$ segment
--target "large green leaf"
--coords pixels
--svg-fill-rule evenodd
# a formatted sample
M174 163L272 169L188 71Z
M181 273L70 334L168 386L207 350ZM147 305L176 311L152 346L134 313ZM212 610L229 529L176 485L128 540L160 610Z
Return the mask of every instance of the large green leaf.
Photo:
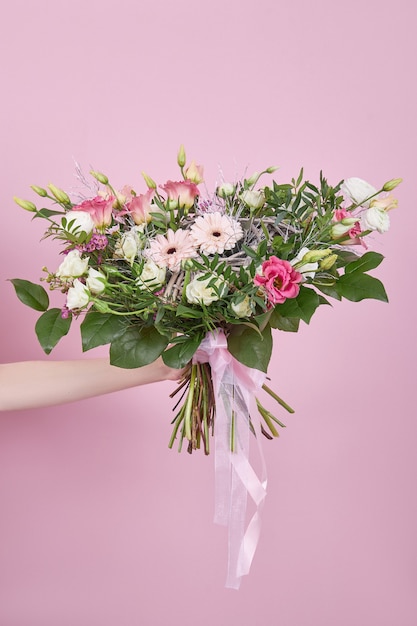
M154 327L139 328L132 326L111 342L110 351L110 360L111 364L122 368L130 369L150 364L160 356L168 344L169 338L160 334Z
M281 316L277 310L278 309L274 309L269 322L272 328L273 328L288 332L297 332L299 328L300 318L290 318Z
M123 332L125 325L121 318L112 314L104 314L94 311L90 311L85 317L80 327L82 339L82 348L84 352L98 346L110 343Z
M301 286L300 288L299 295L295 298L288 299L282 304L277 305L276 309L279 314L284 317L301 319L308 324L312 316L320 304L320 300L318 294L312 289Z
M202 339L201 335L198 334L188 338L184 341L176 343L162 354L163 361L168 366L179 370L189 363L200 344Z
M67 334L70 328L72 319L71 316L63 319L61 309L57 308L52 308L41 315L36 324L35 329L39 342L46 354L49 354L63 336Z
M358 272L366 272L379 266L384 258L382 254L370 251L366 253L358 259L354 261L347 264L345 268L345 273Z
M26 305L38 311L47 311L49 304L49 298L45 289L39 285L26 280L18 279L10 279L15 289L17 297Z
M358 302L364 299L375 299L388 302L388 298L383 285L378 279L363 273L359 271L355 271L344 275L340 278L337 284L337 289L340 295L345 298L354 302Z
M229 351L238 361L251 368L254 368L266 372L268 367L272 351L272 338L271 329L269 324L261 333L253 329L243 325L235 325L232 329L228 337L228 347Z

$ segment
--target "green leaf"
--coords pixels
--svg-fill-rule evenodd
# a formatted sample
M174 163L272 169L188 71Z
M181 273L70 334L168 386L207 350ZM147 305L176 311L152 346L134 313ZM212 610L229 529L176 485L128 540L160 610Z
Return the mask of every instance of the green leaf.
M82 342L82 347L83 351L87 351L98 346L110 343L123 332L125 325L123 321L120 317L110 314L104 314L94 311L90 311L85 317L80 327Z
M131 326L122 334L112 341L110 348L110 361L112 365L123 368L130 369L150 364L158 358L165 349L169 342L169 338L160 334L154 327L139 328L136 326Z
M367 252L362 256L358 259L354 261L347 264L345 268L345 273L358 272L366 272L379 266L384 258L381 254L374 252Z
M341 296L337 290L337 288L336 284L328 285L321 285L316 284L316 287L323 293L328 296L340 301L341 300Z
M60 308L52 308L41 315L36 324L35 329L39 342L45 353L49 354L63 336L67 335L70 328L72 319L70 315L68 318L62 318L62 313Z
M45 208L40 208L34 216L33 219L38 218L48 218L55 215L65 215L65 212L61 211L58 211Z
M177 343L162 353L163 362L170 367L177 369L181 369L190 362L194 354L200 345L202 338L201 334L198 334L187 338L185 341Z
M190 318L197 319L203 317L204 315L203 311L194 309L191 308L180 304L177 308L176 311L176 315L178 316L182 316L186 318Z
M261 333L243 325L237 325L232 328L227 340L229 352L240 362L249 367L266 372L268 367L272 351L272 338L271 329L269 324Z
M43 287L26 280L18 279L10 279L13 285L17 296L24 304L38 311L47 311L49 304L49 298L47 293Z
M277 305L276 308L279 314L284 317L301 319L308 324L312 316L320 304L319 295L312 289L301 286L297 298L288 299L282 304Z
M297 332L299 328L300 318L290 318L280 315L275 308L270 319L270 323L271 327L277 329L288 332Z
M354 271L344 275L340 278L336 286L339 294L343 297L354 302L358 302L364 299L375 299L388 302L388 298L384 286L378 279L358 271Z

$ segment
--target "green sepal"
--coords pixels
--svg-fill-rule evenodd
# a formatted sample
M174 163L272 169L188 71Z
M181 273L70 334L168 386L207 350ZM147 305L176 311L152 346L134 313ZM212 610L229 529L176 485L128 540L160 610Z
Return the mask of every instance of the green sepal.
M35 326L35 330L40 344L45 353L49 354L63 336L68 334L73 317L63 318L61 309L57 308L52 308L41 315Z
M20 279L12 279L9 281L13 284L17 296L21 302L33 309L40 311L47 311L49 304L49 298L47 292L41 285L35 284L29 281Z

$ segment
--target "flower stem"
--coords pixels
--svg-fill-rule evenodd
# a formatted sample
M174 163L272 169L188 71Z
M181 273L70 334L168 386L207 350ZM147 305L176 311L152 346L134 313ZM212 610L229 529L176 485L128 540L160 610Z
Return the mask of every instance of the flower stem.
M264 384L262 388L266 392L273 398L285 409L290 413L294 413L295 411L281 398L272 390L265 384Z

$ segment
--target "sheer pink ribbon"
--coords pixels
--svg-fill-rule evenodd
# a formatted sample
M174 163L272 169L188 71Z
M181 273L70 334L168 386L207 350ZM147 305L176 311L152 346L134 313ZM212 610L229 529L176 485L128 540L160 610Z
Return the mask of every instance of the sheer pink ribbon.
M260 511L266 495L267 480L265 463L261 447L260 421L257 410L250 417L255 431L261 462L261 479L249 463L249 442L250 438L249 415L251 401L262 386L266 375L258 370L247 367L236 360L227 349L227 339L221 330L206 335L194 356L193 362L210 363L216 404L215 433L215 523L228 526L228 569L226 587L238 589L243 575L248 575L260 535ZM256 504L256 510L245 531L245 523L248 493ZM234 440L234 452L231 451L232 435Z

